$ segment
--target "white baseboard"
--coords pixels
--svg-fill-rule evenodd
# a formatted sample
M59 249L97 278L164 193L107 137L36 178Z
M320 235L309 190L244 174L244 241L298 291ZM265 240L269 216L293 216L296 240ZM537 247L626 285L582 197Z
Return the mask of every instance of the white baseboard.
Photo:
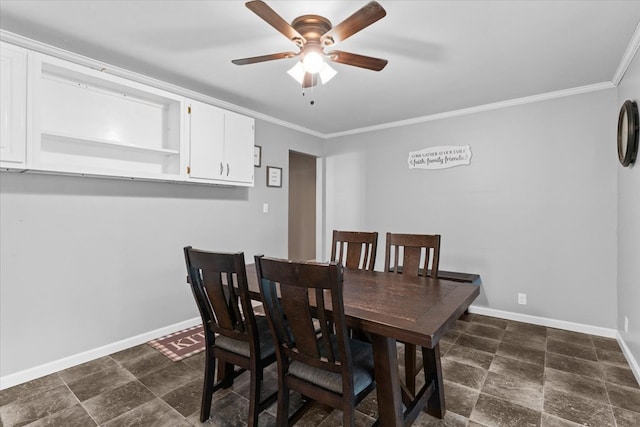
M511 312L470 305L469 312L488 316L517 321L561 329L593 335L611 338L616 338L618 335L616 329L605 328L572 322L535 316L524 314Z
M20 384L75 366L82 364L137 345L143 344L149 341L180 330L194 326L202 323L201 317L197 317L135 336L87 351L47 363L15 373L0 377L0 390L2 390Z
M0 390L20 384L114 353L149 341L176 331L201 324L201 319L198 317L158 329L107 345L12 374L0 377ZM617 330L571 322L487 308L471 305L468 312L494 317L551 327L594 335L617 339L630 366L636 378L640 383L640 367L622 337Z
M622 350L624 355L628 362L637 382L640 383L640 367L638 363L632 354L622 336L618 332L617 336L617 340Z
M640 384L640 367L618 330L614 329L598 327L584 324L540 317L518 313L510 312L471 305L468 312L488 316L517 321L561 329L610 338L615 338L618 342L629 365L634 375Z

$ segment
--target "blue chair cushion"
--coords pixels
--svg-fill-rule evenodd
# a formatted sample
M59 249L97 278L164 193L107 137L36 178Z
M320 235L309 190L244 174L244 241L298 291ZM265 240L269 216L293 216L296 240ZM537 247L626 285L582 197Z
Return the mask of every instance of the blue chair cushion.
M352 354L354 387L355 394L359 393L369 386L374 380L373 355L371 344L354 339L349 339L349 348ZM343 393L342 380L342 376L339 374L310 366L298 361L292 361L289 366L289 374L295 376L339 394ZM335 339L333 339L334 343L335 348Z
M259 337L261 358L263 359L272 355L275 353L274 342L269 327L267 318L265 316L257 315L255 316ZM246 357L250 357L250 347L248 342L242 341L220 335L215 338L215 346L223 349Z

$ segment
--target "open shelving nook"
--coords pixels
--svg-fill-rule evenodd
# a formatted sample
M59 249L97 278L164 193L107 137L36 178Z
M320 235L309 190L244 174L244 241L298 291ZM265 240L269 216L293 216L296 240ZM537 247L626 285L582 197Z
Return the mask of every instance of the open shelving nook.
M43 55L36 55L33 79L34 131L30 154L32 169L49 172L73 173L146 179L181 180L181 152L182 106L184 102L180 96L102 72Z

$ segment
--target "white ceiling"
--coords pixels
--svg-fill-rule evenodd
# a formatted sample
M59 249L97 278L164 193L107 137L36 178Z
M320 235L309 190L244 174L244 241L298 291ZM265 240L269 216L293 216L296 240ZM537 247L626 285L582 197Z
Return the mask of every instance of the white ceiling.
M389 63L381 73L335 63L338 75L326 85L307 90L303 98L301 88L286 72L296 60L289 59L242 66L231 64L232 59L296 50L293 44L244 6L244 1L24 1L2 0L0 4L0 28L4 30L203 93L226 102L308 129L314 133L327 135L494 103L612 81L630 47L640 20L640 1L379 1L387 11L387 16L338 45L336 49L388 59ZM364 5L367 1L266 1L287 22L302 14L319 14L337 24Z

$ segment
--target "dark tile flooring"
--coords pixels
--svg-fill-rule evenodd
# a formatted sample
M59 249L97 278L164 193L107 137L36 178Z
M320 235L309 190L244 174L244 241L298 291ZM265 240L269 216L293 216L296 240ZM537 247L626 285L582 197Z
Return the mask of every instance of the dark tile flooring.
M443 421L422 413L413 425L420 426L533 426L563 427L584 425L600 427L611 426L623 427L640 426L640 388L615 340L478 315L470 314L459 320L454 328L441 340L447 414ZM231 389L215 393L211 419L202 425L198 420L204 358L204 352L179 362L171 362L154 349L145 344L5 390L0 392L0 425L5 427L18 426L168 426L241 426L245 424L248 401L248 374L242 374ZM297 425L304 426L334 426L341 424L341 413L316 404L309 410ZM370 426L378 415L375 390L357 408L356 420L359 426ZM260 426L275 424L275 405L260 415ZM265 379L265 392L276 390L275 371L270 368ZM301 400L295 395L292 402Z

